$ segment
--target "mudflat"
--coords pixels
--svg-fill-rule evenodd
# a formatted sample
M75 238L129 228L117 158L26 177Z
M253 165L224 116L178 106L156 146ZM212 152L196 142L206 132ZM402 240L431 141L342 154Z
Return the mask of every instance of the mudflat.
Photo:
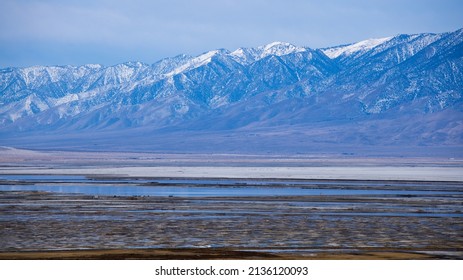
M433 191L436 185L426 186L430 194L404 195L372 195L367 192L362 195L233 196L222 197L130 196L103 196L34 191L0 191L0 258L5 259L145 259L243 259L247 258L268 259L416 259L424 258L453 259L463 258L463 192L455 191L455 183L447 185L438 182L439 189ZM409 189L417 188L416 183L405 187ZM395 184L386 186L390 190ZM317 181L317 188L323 187ZM445 188L452 189L447 194ZM163 188L155 185L151 188ZM333 188L332 181L328 187Z
M68 161L60 154L57 158L19 153L26 158L14 157L14 162L4 162L0 170L0 259L463 259L463 174L459 161L399 159L345 159L279 158L239 157L230 159L228 167L226 156L215 157L219 165L213 167L208 156L197 158L191 155L181 159L177 154L169 157L176 165L170 163L167 156L144 156L141 162L132 159L134 155L91 160L86 163L76 156ZM130 190L121 195L113 190Z

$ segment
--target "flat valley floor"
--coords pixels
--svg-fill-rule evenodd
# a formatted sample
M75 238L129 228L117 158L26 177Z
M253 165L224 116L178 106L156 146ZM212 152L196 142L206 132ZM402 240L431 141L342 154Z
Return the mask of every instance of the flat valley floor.
M82 154L44 153L5 149L0 174L0 259L463 259L463 169L460 161L441 159L367 159L287 158L282 162L281 157L274 158L223 156L194 156L137 154L109 156Z

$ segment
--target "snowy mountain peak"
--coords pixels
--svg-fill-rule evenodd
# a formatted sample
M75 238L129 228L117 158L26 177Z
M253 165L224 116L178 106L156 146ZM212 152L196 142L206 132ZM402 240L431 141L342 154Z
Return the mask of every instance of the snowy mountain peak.
M385 37L387 38L370 39L351 44L330 48L324 49L323 51L329 58L334 59L340 56L348 56L357 53L362 52L366 52L392 39L394 37Z
M227 54L228 52L227 50L219 49L220 50L215 50L209 51L191 59L184 61L186 62L165 75L166 77L170 77L191 69L197 68L206 64L210 63L213 57L220 54Z
M211 61L212 57L223 52L223 50L213 50L202 54L193 59L194 62L204 63L205 61L206 63Z
M307 51L306 48L299 47L289 43L276 41L266 45L260 46L256 48L240 48L230 53L230 56L237 61L243 64L250 64L256 61L272 55L277 56L282 56L294 53Z
M238 49L230 53L230 55L233 59L242 64L249 64L253 62L258 59L258 55L255 49L251 48L238 48Z
M123 63L124 66L134 68L138 68L146 66L148 66L148 65L141 62L135 61L131 61L129 62Z
M82 66L90 69L100 69L104 67L100 64L86 64Z
M258 49L262 50L261 58L271 55L281 56L293 53L306 51L306 49L301 47L298 47L289 43L283 42L279 42L277 41L258 48Z
M24 68L20 70L21 71L27 85L29 85L37 82L42 83L46 83L50 81L54 82L58 80L62 72L65 71L65 67L51 66L52 67L40 66L34 66L30 67Z

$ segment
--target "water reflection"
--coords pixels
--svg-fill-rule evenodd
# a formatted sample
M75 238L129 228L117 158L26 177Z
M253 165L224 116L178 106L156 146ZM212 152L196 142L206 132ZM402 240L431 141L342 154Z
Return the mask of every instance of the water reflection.
M254 180L250 181L230 180L159 180L150 186L142 186L149 181L133 179L113 180L109 181L93 179L89 179L83 176L24 175L1 175L0 180L0 191L42 191L60 193L74 193L90 195L133 196L157 196L164 197L168 196L181 197L217 197L262 196L302 196L306 195L315 196L354 195L358 196L365 195L379 195L383 196L392 195L396 196L441 195L457 195L462 193L457 191L439 190L416 190L384 189L376 187L368 188L364 186L358 189L354 187L348 188L336 188L331 181L328 188L319 188L319 183L313 184L313 187L308 187L307 183L298 185L291 181L263 181Z

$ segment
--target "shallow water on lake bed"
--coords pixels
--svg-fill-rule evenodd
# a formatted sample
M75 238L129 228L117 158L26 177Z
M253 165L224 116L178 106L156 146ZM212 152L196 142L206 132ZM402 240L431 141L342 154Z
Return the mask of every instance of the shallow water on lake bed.
M0 191L42 191L60 193L75 193L88 195L131 196L164 196L187 197L232 197L255 196L312 196L351 195L362 196L366 195L373 196L377 195L390 196L442 196L463 195L463 189L453 187L443 190L439 188L429 190L427 185L422 188L407 185L406 189L390 189L395 183L390 183L382 187L378 182L367 182L372 186L366 187L364 182L337 182L341 186L337 188L334 182L300 182L288 181L242 180L210 180L204 179L196 180L192 179L184 180L160 180L152 181L123 178L119 180L113 178L109 181L102 179L87 178L83 176L43 175L1 175L0 180ZM354 185L358 185L357 190ZM346 188L347 183L350 187Z
M217 247L236 248L242 250L263 250L267 252L306 250L360 250L366 246L395 251L403 249L415 251L429 250L450 253L463 251L463 188L458 183L385 181L380 182L360 181L301 181L283 180L274 181L254 179L250 180L184 179L180 180L133 178L87 178L83 176L23 175L0 175L0 251L121 248L178 248ZM455 257L463 258L463 252Z

